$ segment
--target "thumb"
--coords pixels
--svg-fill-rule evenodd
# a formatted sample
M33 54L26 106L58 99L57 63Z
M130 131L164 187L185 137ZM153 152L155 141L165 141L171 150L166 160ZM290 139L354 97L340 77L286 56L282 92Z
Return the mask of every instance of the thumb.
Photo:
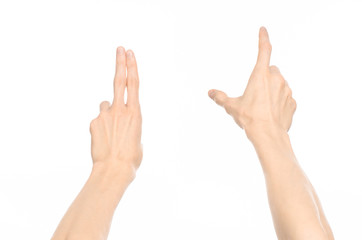
M223 92L218 90L212 89L210 90L209 90L208 94L210 98L214 100L217 104L223 107L224 107L224 105L228 99L229 98L226 93Z

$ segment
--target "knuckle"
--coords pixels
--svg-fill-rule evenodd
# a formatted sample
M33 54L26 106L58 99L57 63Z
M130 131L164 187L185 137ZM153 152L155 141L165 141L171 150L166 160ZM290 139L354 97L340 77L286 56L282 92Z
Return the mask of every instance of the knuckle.
M232 106L232 104L230 100L228 99L227 98L224 102L223 106L226 112L229 113L230 113Z
M286 84L286 83L283 77L279 76L278 75L275 79L277 85L281 88L285 88Z
M109 112L110 116L119 116L124 115L125 110L126 110L125 106L114 106L112 107L111 107Z
M106 112L102 111L101 111L98 116L97 118L100 119L104 119L106 114Z
M226 100L224 106L225 111L229 114L232 115L236 114L235 108L236 110L237 106L237 99L235 98L230 98Z
M139 106L135 106L131 108L131 112L132 116L138 119L141 119L142 117L142 116Z
M136 112L138 113L134 114L135 120L143 122L142 121L142 116L140 112Z

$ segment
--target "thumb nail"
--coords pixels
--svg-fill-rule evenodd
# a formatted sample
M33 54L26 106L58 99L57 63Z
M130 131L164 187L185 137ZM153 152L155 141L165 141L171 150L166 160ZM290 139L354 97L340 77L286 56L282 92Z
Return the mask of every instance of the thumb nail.
M215 97L216 91L214 90L210 90L209 93L209 97L213 99Z

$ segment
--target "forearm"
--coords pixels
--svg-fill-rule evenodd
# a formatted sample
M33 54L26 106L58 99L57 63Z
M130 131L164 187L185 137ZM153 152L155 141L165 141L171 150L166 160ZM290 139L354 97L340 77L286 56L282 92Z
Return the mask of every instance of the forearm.
M129 177L122 173L122 169L116 166L108 166L97 164L93 168L89 178L79 194L69 208L61 221L52 238L53 240L64 239L105 239L107 238L114 212L124 192L131 181Z
M139 83L136 59L133 52L129 49L127 53L123 47L118 47L116 55L116 71L114 81L114 96L112 105L107 101L103 101L100 105L100 111L98 116L91 121L89 129L91 136L91 152L93 164L93 168L89 178L83 188L69 208L61 221L52 238L56 240L61 239L106 239L110 228L113 215L116 208L126 189L135 177L136 171L141 163L143 154L141 140L142 118L139 101ZM127 105L125 102L125 93L127 97Z
M273 131L267 131L254 135L253 144L255 148L264 172L268 195L269 203L277 235L281 239L333 239L333 236L320 204L317 196L312 185L298 163L293 151L288 134L273 128Z

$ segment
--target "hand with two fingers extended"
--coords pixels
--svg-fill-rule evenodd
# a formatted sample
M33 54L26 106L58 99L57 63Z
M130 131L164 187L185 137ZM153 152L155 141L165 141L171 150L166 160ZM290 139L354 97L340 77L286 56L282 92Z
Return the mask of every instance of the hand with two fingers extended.
M106 167L119 169L127 177L132 181L135 176L135 174L141 162L143 154L141 140L141 131L142 119L139 101L139 80L136 60L134 54L130 49L126 52L123 47L118 47L116 57L116 71L114 79L114 97L112 105L107 101L100 103L100 114L90 123L91 141L91 153L94 165L101 165ZM127 100L125 104L124 97L127 89Z

